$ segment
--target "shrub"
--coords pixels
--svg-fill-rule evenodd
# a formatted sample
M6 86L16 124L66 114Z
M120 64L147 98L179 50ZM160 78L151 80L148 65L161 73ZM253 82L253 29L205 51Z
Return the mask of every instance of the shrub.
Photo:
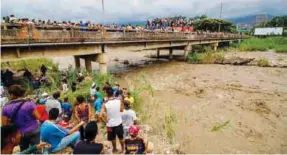
M189 63L197 64L198 63L204 64L221 63L224 59L224 54L218 52L214 52L208 51L210 52L200 53L193 53L188 56L188 59L187 59Z
M269 67L270 65L269 61L265 58L259 60L257 65L261 67Z
M188 56L187 61L190 63L196 64L200 62L200 54L196 53L190 53Z

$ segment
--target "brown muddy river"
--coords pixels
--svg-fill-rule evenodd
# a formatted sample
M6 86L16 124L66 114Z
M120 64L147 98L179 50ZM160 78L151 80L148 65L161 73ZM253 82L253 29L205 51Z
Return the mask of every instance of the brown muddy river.
M146 82L151 85L154 92L154 96L142 94L148 118L147 122L152 128L149 139L154 142L155 150L160 153L167 147L171 147L162 136L166 135L166 127L163 122L168 108L176 116L171 127L174 132L173 142L182 153L287 153L287 68L267 68L252 66L210 65L194 65L183 62L165 62L167 63L154 64L127 72L118 77L119 82L125 87L135 87L139 84L138 79L144 74ZM121 61L129 58L123 57L130 54L120 53L116 53L111 60L116 66L113 70L121 72L121 68L126 68L121 63L113 61L114 57L118 57ZM138 53L133 56L136 61L141 61L144 55L148 55L153 52Z

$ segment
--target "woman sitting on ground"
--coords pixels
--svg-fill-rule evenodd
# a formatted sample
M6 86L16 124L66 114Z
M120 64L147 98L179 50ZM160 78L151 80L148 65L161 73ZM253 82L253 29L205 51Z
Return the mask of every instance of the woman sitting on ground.
M94 121L87 123L86 127L81 135L84 135L84 140L81 141L75 146L73 154L99 154L103 152L103 144L99 143L95 143L95 141L98 131L97 123Z
M83 96L79 95L76 99L77 101L76 105L77 105L75 109L75 115L76 119L78 122L83 121L86 123L88 123L91 119L91 106L87 103L84 102L84 100L85 100Z

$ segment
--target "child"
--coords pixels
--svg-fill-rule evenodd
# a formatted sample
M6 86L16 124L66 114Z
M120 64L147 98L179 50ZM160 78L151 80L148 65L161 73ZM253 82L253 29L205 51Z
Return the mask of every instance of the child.
M65 129L69 129L68 130L73 128L73 124L71 123L70 122L71 118L72 117L66 114L65 115L64 113L63 118L58 125Z

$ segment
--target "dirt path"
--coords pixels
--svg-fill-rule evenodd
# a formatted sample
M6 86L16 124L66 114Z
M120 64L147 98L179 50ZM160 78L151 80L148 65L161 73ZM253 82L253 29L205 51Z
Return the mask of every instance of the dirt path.
M173 111L176 115L176 119L174 127L175 134L174 138L179 150L185 153L287 153L287 68L265 68L253 66L208 65L193 65L182 62L175 62L166 64L158 64L128 73L119 79L135 86L140 73L144 73L147 79L155 91L154 99L159 103L164 103L157 106L148 107L151 114L155 113L166 107L171 106ZM155 124L149 124L154 130L154 136L165 129ZM149 119L160 122L164 113L160 113ZM216 125L221 125L226 122L225 126L221 128L215 128L216 131L212 131ZM159 144L155 143L155 148L164 148Z

